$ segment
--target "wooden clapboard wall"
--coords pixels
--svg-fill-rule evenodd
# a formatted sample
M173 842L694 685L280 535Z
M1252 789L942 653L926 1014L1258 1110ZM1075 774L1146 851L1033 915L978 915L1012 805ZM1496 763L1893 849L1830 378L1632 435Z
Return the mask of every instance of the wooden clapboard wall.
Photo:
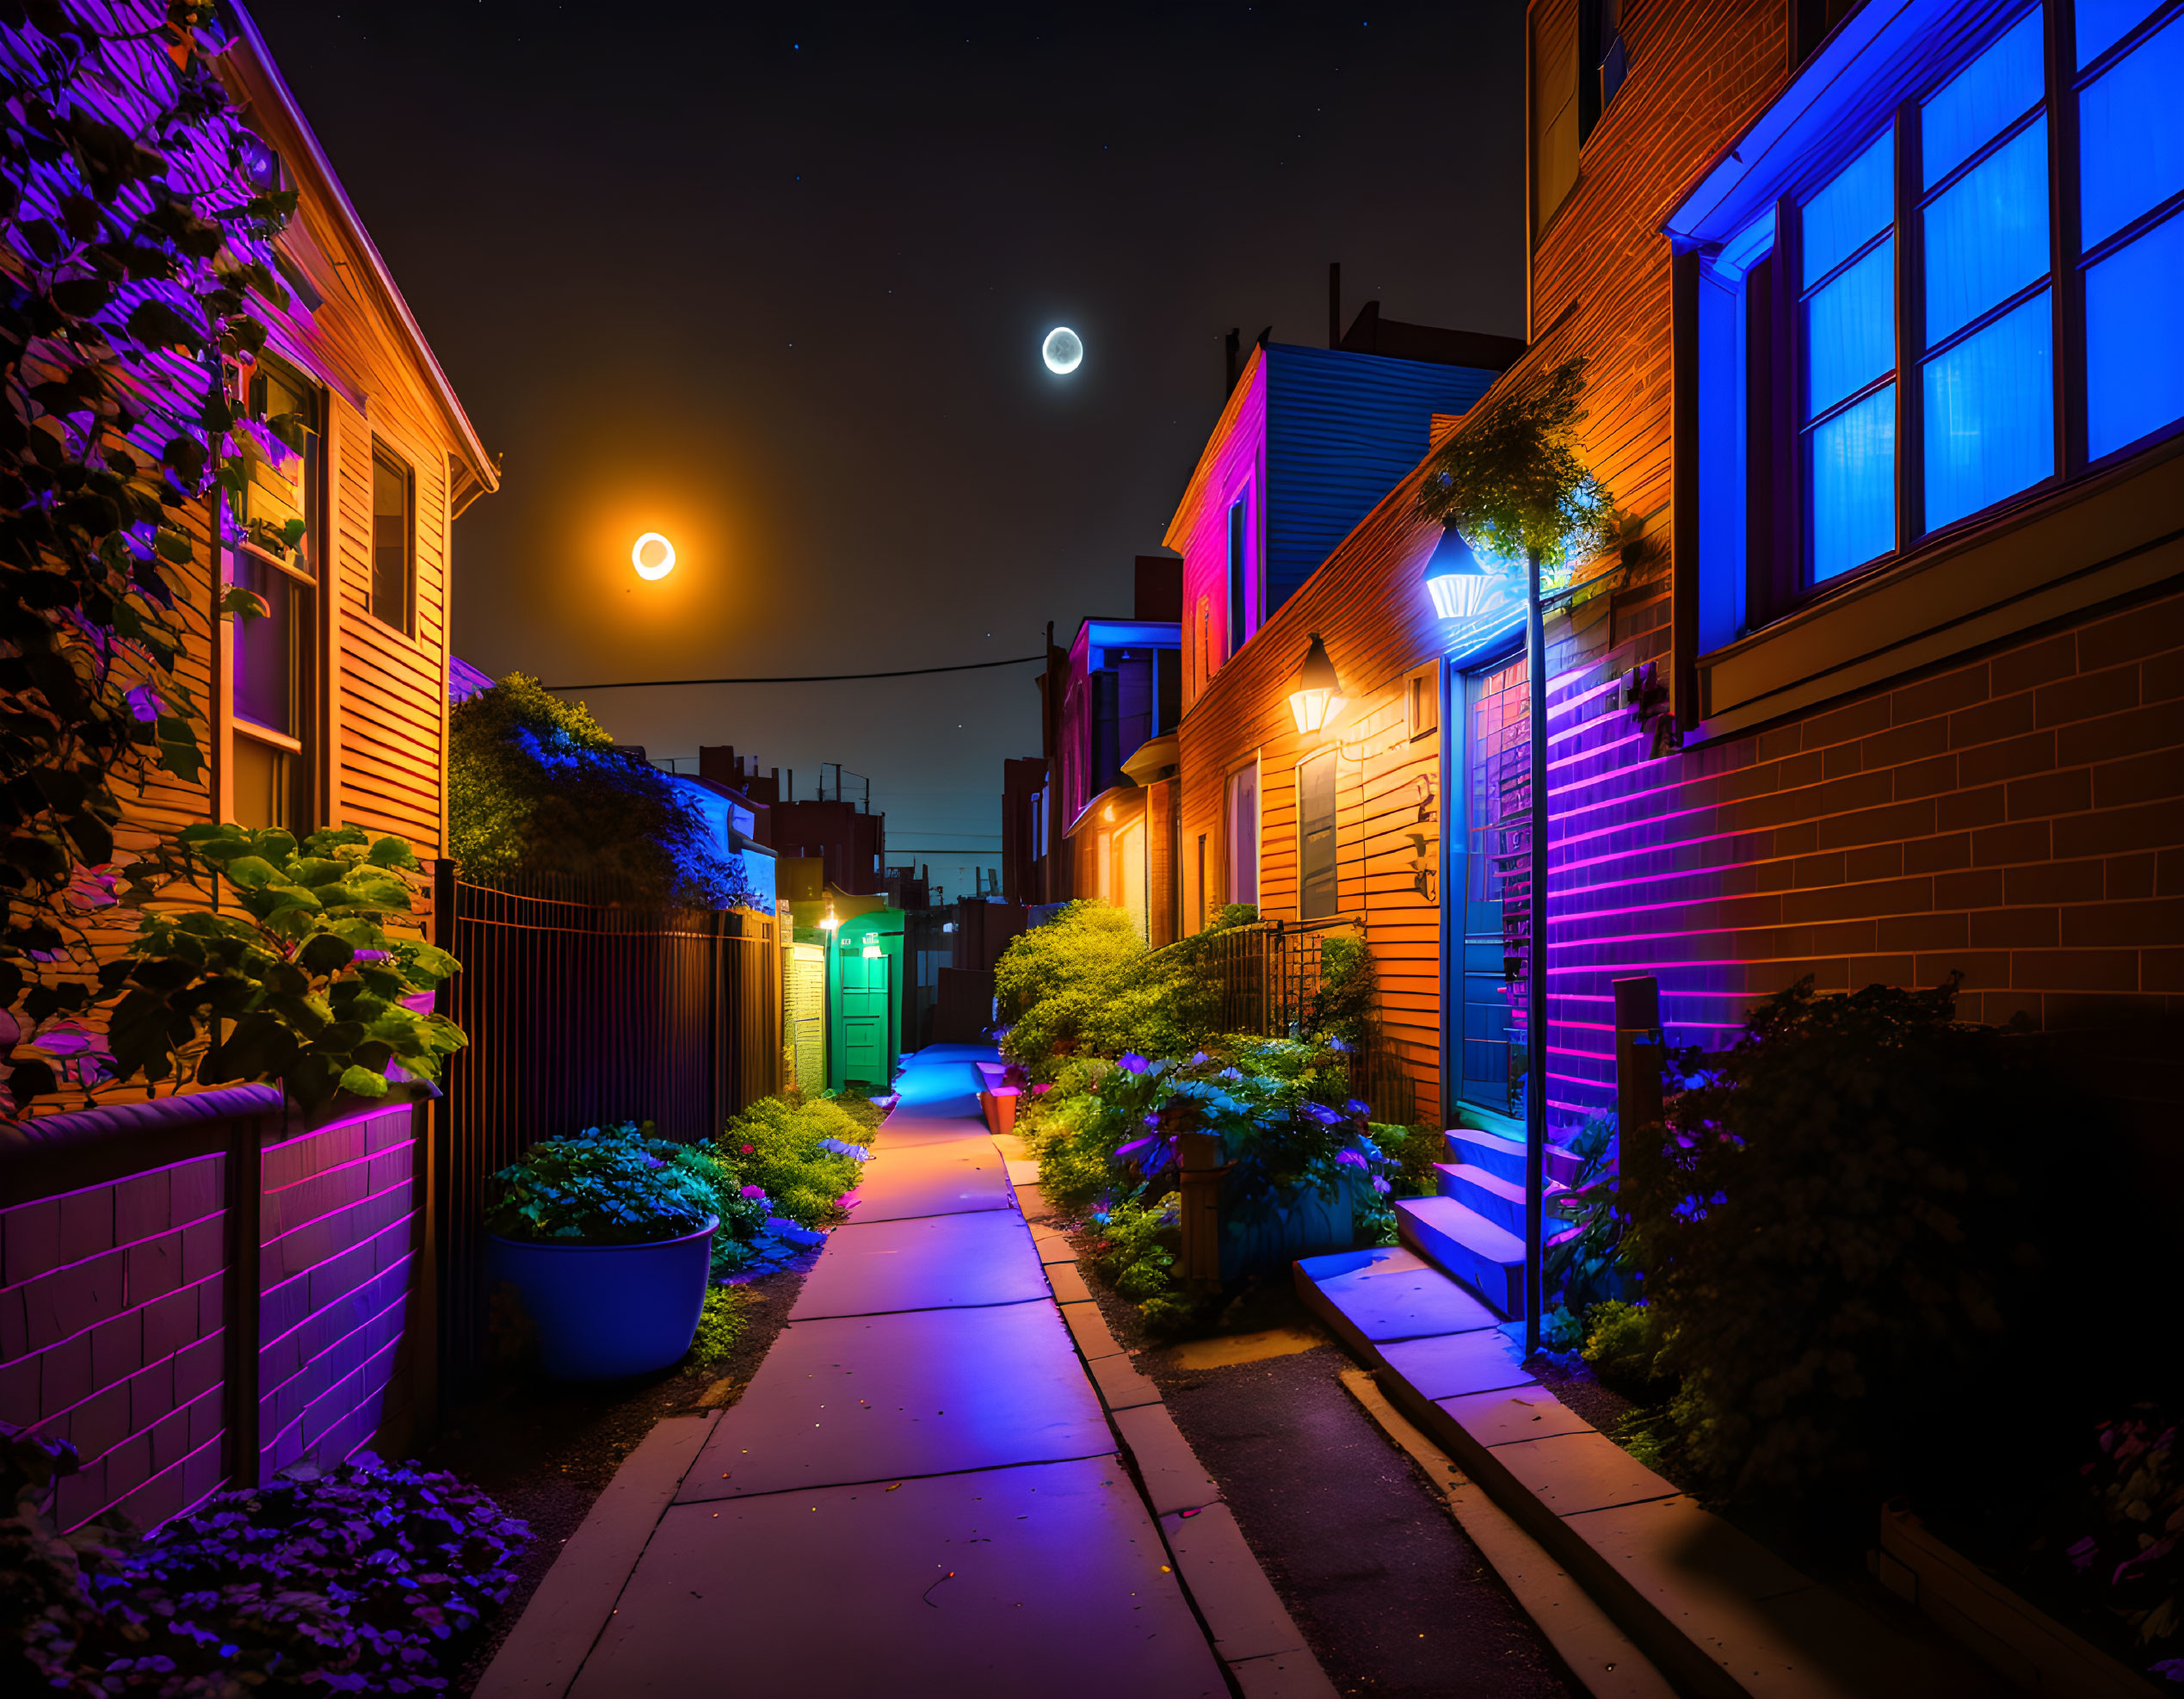
M441 855L447 843L445 789L452 520L467 499L494 486L496 473L257 35L248 28L222 67L231 95L281 156L300 198L297 215L279 244L299 287L287 309L268 311L272 350L321 385L324 398L322 578L317 787L324 820L404 837L423 857ZM374 447L406 466L413 485L415 587L409 630L397 629L372 613Z
M1323 749L1336 751L1336 860L1339 912L1360 924L1380 978L1382 1042L1413 1081L1420 1116L1432 1117L1441 1098L1441 844L1444 786L1438 725L1413 735L1406 683L1420 669L1433 669L1431 699L1438 703L1440 631L1419 585L1424 561L1439 534L1415 516L1416 472L1385 497L1321 567L1216 675L1181 720L1182 898L1188 928L1200 913L1195 843L1206 838L1205 910L1228 899L1224 796L1228 775L1256 760L1260 769L1259 908L1267 917L1299 918L1297 764ZM1286 697L1312 633L1323 637L1348 703L1336 724L1323 736L1299 736Z

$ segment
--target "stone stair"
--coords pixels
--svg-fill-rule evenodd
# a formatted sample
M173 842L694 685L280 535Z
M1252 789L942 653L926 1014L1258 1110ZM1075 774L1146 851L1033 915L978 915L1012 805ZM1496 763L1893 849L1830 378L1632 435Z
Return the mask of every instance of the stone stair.
M1524 1311L1525 1146L1522 1141L1482 1129L1459 1127L1444 1134L1452 1161L1434 1165L1440 1177L1437 1196L1396 1201L1394 1208L1403 1243L1479 1295L1507 1318ZM1550 1143L1545 1152L1547 1200L1565 1194L1580 1172L1582 1161L1566 1148ZM1548 1242L1553 1242L1557 1217L1548 1214Z

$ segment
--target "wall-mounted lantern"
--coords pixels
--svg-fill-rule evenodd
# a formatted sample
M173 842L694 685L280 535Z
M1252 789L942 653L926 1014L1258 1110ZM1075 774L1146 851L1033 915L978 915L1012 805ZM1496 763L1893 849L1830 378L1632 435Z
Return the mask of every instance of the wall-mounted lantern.
M1313 735L1321 731L1345 703L1339 679L1320 634L1313 633L1306 656L1293 684L1288 701L1300 735Z
M1437 617L1445 620L1468 620L1478 615L1499 575L1481 561L1453 528L1446 529L1427 563L1423 578Z
M830 898L821 924L821 928L830 934L836 931L840 923Z
M885 956L885 948L878 943L868 942L862 947L861 954L862 959L880 959Z

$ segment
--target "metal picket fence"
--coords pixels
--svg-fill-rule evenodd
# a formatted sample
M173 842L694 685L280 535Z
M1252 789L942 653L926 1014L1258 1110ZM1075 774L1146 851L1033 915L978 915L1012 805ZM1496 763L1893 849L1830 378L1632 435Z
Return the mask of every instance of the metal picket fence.
M780 1088L781 1060L780 951L774 918L744 910L682 909L629 900L609 883L567 876L531 876L496 887L468 881L441 861L435 886L441 940L464 968L439 994L438 1009L465 1028L470 1044L449 1060L435 1116L435 1235L439 1252L442 1372L452 1383L468 1378L480 1361L484 1319L483 1214L486 1179L534 1141L622 1119L654 1121L660 1135L688 1141L713 1136L735 1113Z

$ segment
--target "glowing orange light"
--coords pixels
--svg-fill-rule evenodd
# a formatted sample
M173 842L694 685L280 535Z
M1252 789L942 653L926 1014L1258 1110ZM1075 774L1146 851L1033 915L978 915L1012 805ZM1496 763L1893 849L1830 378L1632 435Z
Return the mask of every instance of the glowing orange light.
M665 578L676 565L676 550L668 538L657 532L647 532L639 537L632 547L631 556L632 566L639 576L648 580L657 580Z

